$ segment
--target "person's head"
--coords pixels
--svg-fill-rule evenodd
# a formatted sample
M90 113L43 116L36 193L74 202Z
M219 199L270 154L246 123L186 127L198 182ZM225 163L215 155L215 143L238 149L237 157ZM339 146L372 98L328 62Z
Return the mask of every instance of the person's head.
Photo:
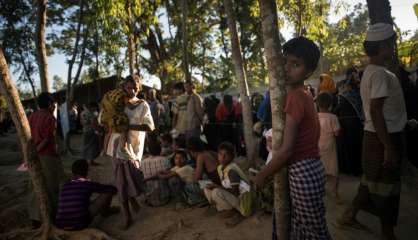
M232 110L233 106L233 97L231 95L227 94L223 96L223 102L225 106L228 110Z
M187 155L186 151L182 150L177 150L175 151L174 160L175 164L177 167L181 167L185 165L187 161Z
M307 38L303 37L298 37L290 40L286 42L283 46L283 52L285 60L285 68L284 66L286 84L292 86L302 86L304 80L308 78L315 70L319 61L320 53L318 46L311 40Z
M227 166L228 164L232 162L235 156L235 148L232 143L228 142L222 142L218 147L218 159L219 163L223 166Z
M173 94L176 96L183 94L185 91L185 87L183 82L179 82L175 84L174 83L173 90Z
M330 112L332 105L332 95L326 92L323 92L318 95L316 99L317 104L320 110L320 112Z
M161 143L167 145L172 145L173 141L173 140L170 134L169 133L165 133L161 135L160 140L161 138Z
M87 106L88 110L92 112L100 110L99 109L99 104L98 106L97 102L90 102Z
M47 110L52 113L55 109L55 102L53 98L52 94L51 94L47 92L43 92L41 93L40 93L37 99L38 107L41 109Z
M122 86L124 90L128 95L128 97L132 98L136 96L142 89L142 87L139 76L137 75L130 75L126 77L124 82Z
M153 101L157 99L157 91L154 89L149 89L148 94L148 99L151 101Z
M370 26L366 33L366 38L363 44L364 49L366 54L371 58L375 58L385 62L389 62L393 60L394 53L395 49L396 37L396 33L393 28L392 24L382 23L377 23Z
M321 74L319 78L319 82L318 93L319 93L328 92L326 93L336 94L337 92L336 84L335 83L331 76L327 74Z
M161 147L160 143L156 137L152 137L148 138L148 147L149 153L153 156L157 156L161 154Z
M191 138L187 140L187 148L191 155L195 158L196 158L197 154L204 151L205 150L205 146L202 140L198 137L191 137Z
M186 136L183 134L179 134L178 136L174 138L173 143L173 145L172 146L174 151L178 149L185 149L187 145L186 144Z
M185 84L185 89L187 93L188 94L194 93L193 92L193 91L195 88L194 83L191 81L186 81Z
M83 159L78 159L80 160L76 160L72 165L72 172L73 176L86 177L87 177L88 173L88 172L89 167L87 161Z

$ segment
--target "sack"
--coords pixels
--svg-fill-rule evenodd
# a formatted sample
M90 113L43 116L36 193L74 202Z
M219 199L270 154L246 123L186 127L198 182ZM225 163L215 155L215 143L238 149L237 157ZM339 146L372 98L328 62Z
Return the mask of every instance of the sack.
M146 204L153 207L157 207L165 205L170 201L170 196L171 196L169 187L167 181L158 179L154 179L156 180L151 180L145 181L145 200Z
M170 162L166 157L160 156L151 156L142 160L140 164L140 168L144 175L144 180L147 180L156 176L159 172L169 170L171 166Z

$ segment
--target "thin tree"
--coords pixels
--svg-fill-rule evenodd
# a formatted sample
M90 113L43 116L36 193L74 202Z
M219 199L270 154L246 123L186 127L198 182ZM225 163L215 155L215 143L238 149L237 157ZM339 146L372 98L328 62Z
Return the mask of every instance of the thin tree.
M132 11L132 5L131 0L125 0L125 11L127 16L126 23L126 24L128 28L127 35L127 39L128 41L127 46L129 66L129 72L132 76L135 72L136 60L136 56L135 43L133 33L133 27L132 18L133 20Z
M182 58L183 56L182 62L182 66L186 81L191 81L191 75L189 69L188 48L187 27L188 9L188 5L187 0L181 0L182 17L181 21L182 41Z
M51 88L48 78L48 67L46 50L45 41L45 28L47 16L46 17L47 0L37 0L37 22L36 39L35 37L36 43L36 47L37 59L39 70L41 86L41 90L44 92L50 92Z
M2 95L6 98L7 104L21 144L24 162L27 163L29 174L31 178L34 190L38 197L43 225L42 224L41 233L45 240L52 225L50 218L48 209L49 203L48 195L46 193L46 189L43 175L42 175L40 163L35 146L32 140L31 133L28 120L27 119L16 88L11 79L9 69L4 56L2 48L0 48L0 67L1 75L0 88Z
M260 12L262 20L262 26L265 54L267 61L269 81L273 134L272 144L273 152L273 158L282 143L285 121L284 104L286 93L284 77L284 62L279 35L277 11L276 1L272 0L259 0ZM276 220L276 228L280 240L287 240L290 236L290 200L287 168L284 168L274 176L274 190L275 200L274 200Z
M252 129L253 124L249 90L243 63L243 60L241 52L241 48L236 25L236 20L235 15L233 9L233 4L231 0L224 0L224 6L227 17L228 26L231 37L232 53L232 59L234 64L235 74L237 78L239 86L241 99L242 103L243 112L244 134L248 163L253 166L255 165L256 151L256 147L254 139L254 135Z

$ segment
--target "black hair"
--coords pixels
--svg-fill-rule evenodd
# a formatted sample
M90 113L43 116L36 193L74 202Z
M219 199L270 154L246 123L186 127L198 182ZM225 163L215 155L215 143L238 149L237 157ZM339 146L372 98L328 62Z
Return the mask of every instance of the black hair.
M186 148L186 136L183 134L179 134L174 140L175 146L176 144L178 148L184 148L182 149Z
M319 107L325 109L329 109L329 108L332 104L333 101L332 98L331 94L325 92L320 94L319 94L316 99L316 101Z
M124 84L128 83L132 83L136 85L138 84L140 92L142 90L142 86L140 78L137 74L133 74L135 75L129 75L125 78L124 83Z
M160 155L161 151L161 147L160 143L157 138L153 137L150 137L148 143L148 149L150 154L154 156L156 156Z
M198 137L193 137L187 140L187 149L190 151L197 152L201 152L205 150L205 146L202 140Z
M170 145L173 141L172 137L169 133L165 133L161 135L161 140L163 140L169 143Z
M218 152L222 150L226 151L226 153L230 155L233 159L235 156L235 148L233 144L229 142L225 141L226 142L222 142L218 147Z
M185 92L184 82L183 84L183 82L179 82L173 85L173 89L178 90L182 91L180 92Z
M227 94L223 96L223 102L226 108L230 111L234 110L233 109L233 97L231 95Z
M55 102L51 93L47 92L44 92L40 93L37 99L38 107L42 109L46 109L48 108Z
M180 154L183 158L186 163L187 161L187 155L186 151L179 149L174 152L174 156L178 154Z
M379 41L364 41L363 45L365 52L367 56L372 57L377 56L381 47L382 46L392 44L393 42L396 38L396 34L393 35L393 36L387 39Z
M98 109L99 107L98 103L96 102L89 102L88 105L89 108L94 108Z
M77 175L79 176L86 177L88 174L88 169L89 167L87 161L84 159L80 159L75 161L74 162L72 165L72 171L73 175Z
M305 37L301 36L292 39L286 42L283 46L283 53L286 54L290 54L303 59L306 69L312 72L317 68L317 66L320 56L320 51L317 45L311 40Z

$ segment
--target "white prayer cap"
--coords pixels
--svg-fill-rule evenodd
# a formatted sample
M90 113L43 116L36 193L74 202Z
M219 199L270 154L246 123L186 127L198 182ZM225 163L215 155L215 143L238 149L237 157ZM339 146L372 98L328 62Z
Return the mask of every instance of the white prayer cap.
M396 33L395 32L392 25L391 24L383 23L375 23L377 24L370 25L368 31L367 29L366 37L366 41L382 41L388 39L394 35Z

